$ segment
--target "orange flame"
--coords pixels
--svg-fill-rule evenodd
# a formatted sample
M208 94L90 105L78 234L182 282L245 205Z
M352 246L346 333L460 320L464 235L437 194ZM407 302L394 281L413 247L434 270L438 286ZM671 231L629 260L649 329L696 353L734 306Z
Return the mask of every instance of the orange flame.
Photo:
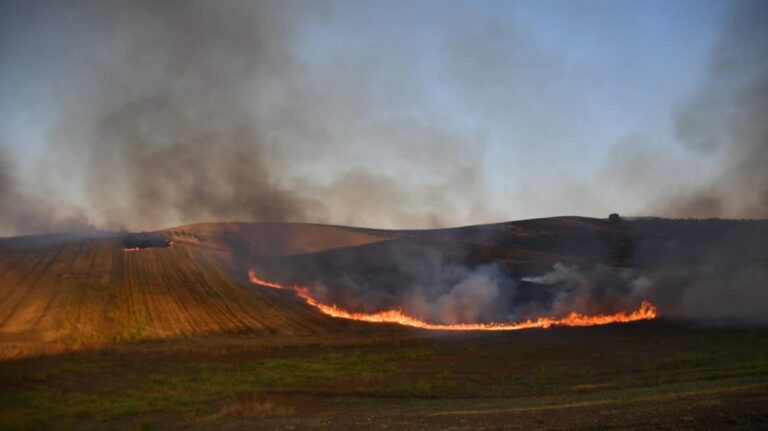
M430 323L406 314L400 309L389 310L373 313L363 313L347 311L335 305L322 304L311 296L307 287L295 285L287 286L260 279L253 270L249 270L249 278L252 283L269 288L290 290L294 292L308 304L316 308L323 313L333 317L361 321L381 323L395 323L400 325L432 330L461 331L505 331L535 328L547 328L555 326L590 326L629 322L653 319L657 317L657 308L648 301L643 301L641 305L637 310L630 312L624 311L608 315L597 315L589 316L574 312L564 317L542 317L516 322L441 324Z

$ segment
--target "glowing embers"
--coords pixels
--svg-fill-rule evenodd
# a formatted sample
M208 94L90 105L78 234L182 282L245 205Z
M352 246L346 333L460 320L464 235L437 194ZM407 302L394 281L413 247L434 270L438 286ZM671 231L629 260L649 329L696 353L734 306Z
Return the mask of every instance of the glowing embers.
M307 287L299 286L288 286L260 279L254 271L250 269L249 278L252 283L269 288L289 290L293 291L308 304L316 308L323 313L333 317L361 321L381 323L394 323L406 326L432 330L461 331L505 331L535 328L547 328L555 326L590 326L629 322L655 319L658 313L655 306L647 301L643 301L638 309L630 312L623 311L614 314L588 315L573 312L564 317L542 317L516 322L472 323L452 324L438 324L427 322L407 314L399 309L389 310L373 313L361 313L345 310L335 305L323 304L311 296Z

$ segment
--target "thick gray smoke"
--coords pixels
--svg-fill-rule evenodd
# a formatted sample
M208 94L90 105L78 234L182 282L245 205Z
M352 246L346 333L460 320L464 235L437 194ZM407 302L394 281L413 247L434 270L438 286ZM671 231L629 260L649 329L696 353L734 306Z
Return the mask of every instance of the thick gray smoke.
M6 149L0 145L0 210L0 236L17 232L39 232L55 230L63 231L80 230L89 227L85 219L74 209L63 206L55 209L51 201L36 199L25 192L26 188L20 185L17 169Z
M231 3L218 6L208 2L162 2L140 1L56 4L34 2L5 4L6 24L15 29L18 46L7 46L9 54L21 47L41 51L56 49L47 67L53 67L59 59L60 69L45 74L60 74L65 85L77 87L57 100L57 92L48 93L49 103L63 106L50 134L46 160L51 168L37 177L60 175L70 189L79 187L88 205L88 220L104 227L157 228L173 222L228 219L271 220L304 219L311 203L282 186L272 172L280 168L263 156L270 143L253 122L247 99L258 95L248 91L254 82L267 82L292 64L286 53L287 35L292 31L288 13L278 4L271 5ZM62 207L49 197L29 190L13 179L14 161L5 156L1 161L3 215L0 230L30 233L62 228ZM25 25L34 35L25 38Z
M651 280L632 269L623 269L613 268L601 263L589 270L581 270L574 266L556 263L552 271L542 275L522 279L530 282L553 286L554 297L550 303L546 305L550 308L544 314L559 316L565 315L573 311L585 314L611 313L636 309L643 300L651 299L653 284Z
M408 314L430 322L451 324L455 323L501 321L509 319L517 289L517 281L496 264L492 263L475 266L466 265L437 249L412 245L392 246L383 245L370 252L352 253L341 258L333 257L329 261L311 256L297 260L290 258L281 276L309 288L312 296L324 303L339 305L347 309L360 312L377 312L385 310L401 309ZM275 265L265 264L275 270Z
M303 31L309 21L319 30L335 4L304 2L192 1L21 2L5 4L0 23L9 44L0 44L0 53L29 69L41 68L38 52L46 53L43 72L42 78L55 84L44 96L58 116L48 134L43 158L60 185L80 201L89 223L108 228L154 229L182 223L229 220L330 222L375 226L432 226L486 218L481 170L482 143L427 115L408 115L419 102L424 85L405 73L412 58L389 51L395 47L374 47L322 61L307 61L297 47L311 42ZM32 232L56 225L58 205L36 216L45 222L28 224L25 217L2 217L4 231ZM46 200L46 196L23 190L29 199ZM16 195L8 193L2 198L14 200Z
M281 221L304 219L312 203L286 188L274 173L281 168L267 157L269 138L254 121L250 99L262 97L257 85L266 85L294 66L287 50L293 23L288 12L278 4L242 4L238 2L218 5L208 2L162 2L140 1L110 3L83 10L107 37L113 38L96 57L99 62L86 91L72 100L72 110L66 114L54 132L58 148L72 154L66 166L81 166L85 172L86 192L93 208L102 220L127 226L160 227L167 222L233 219Z
M266 278L308 286L317 299L355 311L370 312L399 308L425 320L443 323L518 320L543 316L562 316L575 312L591 315L636 310L645 299L656 305L663 318L725 323L764 323L768 314L768 221L638 219L609 222L595 219L563 218L537 220L437 231L401 233L402 238L320 253L304 254L260 261L257 273L264 271Z
M453 324L462 323L516 321L544 316L565 316L573 312L593 315L638 309L643 300L653 300L653 283L638 270L612 267L602 263L582 269L570 264L556 263L551 271L525 277L496 260L487 258L488 250L444 237L443 241L433 244L405 241L393 241L333 252L287 257L279 261L267 260L258 263L257 273L264 273L266 277L306 286L313 297L326 304L335 304L352 311L372 313L385 310L402 309L408 314L429 322Z
M768 2L758 0L741 3L713 54L709 70L699 90L680 113L676 121L676 130L681 141L689 148L719 160L723 171L714 180L683 191L660 205L659 212L680 216L695 217L768 217L768 113L768 13Z
M426 321L446 324L463 323L517 321L545 316L563 317L573 312L592 315L636 310L644 300L654 300L653 282L635 270L614 268L601 264L586 270L560 263L555 264L553 269L545 274L517 279L495 264L487 264L475 267L446 262L439 258L428 260L415 260L409 263L401 263L394 272L397 281L389 286L385 279L369 276L370 284L349 274L325 287L322 283L308 283L312 296L323 302L337 304L354 311L374 312L400 308L408 314Z
M656 215L759 217L768 214L766 119L768 44L765 2L737 3L740 8L718 46L702 85L676 119L677 134L692 154L658 157L663 147L628 153L620 148L609 159L606 180L594 187L587 182L571 181L566 168L580 150L568 140L579 121L568 121L586 99L570 92L568 63L539 49L521 24L501 19L424 14L429 8L288 1L138 1L86 2L0 2L0 78L8 89L18 82L30 87L2 107L24 104L25 124L10 127L20 136L0 136L28 159L40 159L40 171L29 171L7 154L4 159L4 188L14 176L13 193L6 191L0 229L3 234L57 229L75 213L80 223L110 228L151 229L200 221L305 221L385 227L434 227L508 219L497 210L525 207L542 214L607 207L627 196ZM418 39L411 45L391 36L393 29L377 24L379 15L404 26ZM532 159L547 164L540 177L520 178L512 165ZM485 157L486 143L498 154L498 130L502 130L516 160ZM44 144L44 148L27 148L26 124ZM707 159L715 169L696 170L689 161ZM468 109L476 118L457 118L455 106ZM428 36L417 31L425 23L434 28ZM494 183L486 184L486 172L494 174ZM602 192L613 187L614 199Z
M492 320L505 312L505 300L512 292L504 290L502 286L502 273L496 266L490 265L472 269L455 265L444 267L439 273L441 279L429 285L411 285L404 294L403 309L412 315L418 316L428 321L450 324Z
M654 300L667 317L713 322L768 322L768 272L765 267L768 260L768 221L762 220L731 221L727 220L669 221L648 221L644 223L648 233L658 233L656 239L647 234L637 247L638 265L653 282Z
M764 264L722 265L714 263L686 269L682 271L661 272L656 275L660 306L664 307L668 317L680 318L713 323L754 323L765 324L768 320L768 273Z
M0 145L0 206L3 210L3 225L17 226L23 230L35 230L41 228L40 223L36 215L37 209L30 205L26 198L19 192L13 166L9 159L4 148ZM1 229L6 226L0 226L0 235L3 233Z

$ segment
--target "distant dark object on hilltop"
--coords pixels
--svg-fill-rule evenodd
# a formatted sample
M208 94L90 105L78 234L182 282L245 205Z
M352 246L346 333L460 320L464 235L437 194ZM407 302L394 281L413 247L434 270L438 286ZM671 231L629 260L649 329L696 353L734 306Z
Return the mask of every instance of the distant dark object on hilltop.
M609 221L613 223L617 223L623 221L618 213L611 213L608 218Z
M143 233L131 233L126 235L123 239L123 245L125 249L163 248L169 247L173 244L171 240L159 234L142 232Z

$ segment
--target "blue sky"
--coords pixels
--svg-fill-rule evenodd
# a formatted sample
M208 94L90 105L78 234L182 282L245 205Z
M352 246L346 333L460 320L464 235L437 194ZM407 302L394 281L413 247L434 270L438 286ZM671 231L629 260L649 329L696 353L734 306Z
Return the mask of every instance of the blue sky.
M242 92L259 94L247 103L253 125L269 130L268 163L281 166L275 180L288 188L314 187L312 194L327 192L327 207L301 216L312 221L393 227L416 227L483 222L565 214L604 216L611 210L641 215L653 209L654 195L675 186L678 176L690 169L699 176L715 175L712 161L681 146L674 133L675 115L706 78L710 56L733 8L730 2L716 1L455 1L294 3L280 14L290 28L275 46L285 71L257 74L242 83ZM31 200L50 195L91 216L94 225L109 226L113 221L97 210L89 186L88 166L62 160L86 150L58 136L57 129L78 107L82 93L108 102L110 93L93 85L113 63L140 70L152 79L151 64L126 62L120 41L138 37L128 30L112 30L95 15L63 2L23 8L9 1L0 46L0 143L15 161L13 175ZM371 190L335 193L343 184L354 183L359 174L374 179ZM147 223L192 222L209 213L176 213ZM653 165L653 172L625 174L636 158ZM96 108L74 117L85 123L100 114ZM119 24L130 30L130 18L120 18ZM360 201L362 194L380 202Z

